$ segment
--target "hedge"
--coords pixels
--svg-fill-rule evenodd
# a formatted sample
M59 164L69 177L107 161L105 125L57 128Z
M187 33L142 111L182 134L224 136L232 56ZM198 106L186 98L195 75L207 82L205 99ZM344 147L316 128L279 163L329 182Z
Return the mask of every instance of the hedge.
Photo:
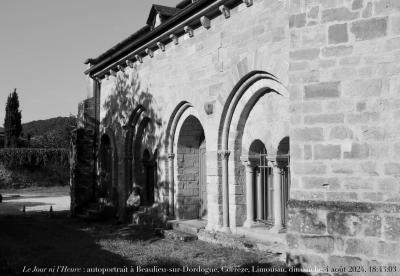
M5 148L0 150L0 162L5 166L10 168L21 167L38 167L45 168L47 165L52 164L68 167L69 165L69 153L68 149L56 148L45 149L43 148Z

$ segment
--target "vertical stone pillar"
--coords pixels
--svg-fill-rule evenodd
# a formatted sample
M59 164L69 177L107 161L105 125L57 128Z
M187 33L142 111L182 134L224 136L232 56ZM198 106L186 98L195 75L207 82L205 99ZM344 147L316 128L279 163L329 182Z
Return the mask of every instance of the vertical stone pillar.
M229 223L229 192L228 171L228 163L230 152L231 151L224 150L223 151L219 151L218 153L221 157L222 165L222 188L223 210L223 226L222 230L225 232L230 232Z
M246 182L246 201L247 217L245 222L244 223L244 227L245 227L249 228L253 226L255 222L254 219L254 191L253 186L254 188L255 171L255 167L251 162L247 161L246 161L244 162L243 162L245 166Z
M273 176L274 196L273 195L274 200L273 202L274 206L273 208L274 214L274 226L279 229L282 228L282 189L281 176L281 172L277 162L273 162Z
M264 210L264 206L263 202L267 200L263 197L265 197L265 194L263 190L263 179L262 168L259 167L256 171L257 176L256 179L256 184L257 204L257 210L256 215L257 213L257 219L260 220L265 219Z
M174 191L174 162L175 154L173 153L169 153L168 156L168 163L169 169L168 173L169 181L169 206L168 215L170 216L174 216Z

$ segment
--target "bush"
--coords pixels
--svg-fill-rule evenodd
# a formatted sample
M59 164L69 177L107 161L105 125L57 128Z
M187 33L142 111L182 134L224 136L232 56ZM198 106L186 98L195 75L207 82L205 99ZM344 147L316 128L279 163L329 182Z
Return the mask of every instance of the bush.
M5 167L13 169L14 168L46 168L50 164L54 165L54 164L58 165L62 167L68 168L69 164L69 151L66 149L51 148L49 149L27 148L5 148L0 150L0 161Z

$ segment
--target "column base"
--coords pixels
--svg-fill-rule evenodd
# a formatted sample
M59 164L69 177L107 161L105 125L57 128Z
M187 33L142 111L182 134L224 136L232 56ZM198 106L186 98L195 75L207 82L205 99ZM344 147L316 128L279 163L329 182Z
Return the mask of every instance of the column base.
M270 230L271 232L276 233L285 233L286 231L286 227L282 225L274 225Z
M256 223L255 221L251 220L246 220L243 225L243 227L248 228L252 228Z
M226 233L230 234L231 233L231 229L229 227L225 226L221 228L220 231Z

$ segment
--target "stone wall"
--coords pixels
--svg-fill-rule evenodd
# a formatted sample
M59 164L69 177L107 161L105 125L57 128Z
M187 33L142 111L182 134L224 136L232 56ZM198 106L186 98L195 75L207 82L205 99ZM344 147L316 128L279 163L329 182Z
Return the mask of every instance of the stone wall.
M285 1L275 0L271 1L255 0L252 6L248 7L243 3L231 9L229 18L220 15L211 20L211 28L195 27L193 38L186 34L179 37L179 44L167 43L164 51L154 49L154 58L147 55L143 56L143 63L135 62L133 68L127 67L101 80L100 127L101 132L113 130L118 158L118 185L121 192L121 202L126 200L124 190L128 184L125 162L126 152L125 127L130 127L129 123L137 106L141 104L145 109L143 116L148 117L154 128L154 146L159 152L158 168L159 194L156 198L161 202L168 201L169 188L168 169L168 150L165 146L168 138L167 127L173 117L173 112L180 104L187 102L191 104L191 108L203 127L206 142L208 207L210 211L208 215L209 228L217 229L221 227L222 215L221 174L218 157L218 140L220 123L223 110L227 100L235 86L248 73L260 70L268 72L276 76L283 84L288 84L289 28ZM231 205L243 206L242 188L236 189L230 188ZM239 222L244 220L245 213L236 214L233 206L232 215L232 226L236 227L234 216L242 216ZM178 158L177 148L174 148L175 159ZM258 121L263 122L263 113ZM211 112L205 110L211 106ZM269 137L262 137L265 142ZM232 152L231 161L235 157ZM174 166L175 174L178 166ZM232 146L231 151L236 150ZM252 126L257 129L257 125Z
M89 202L95 201L97 180L96 175L96 161L95 150L97 139L97 126L95 118L95 98L90 98L80 103L78 107L77 126L79 127L72 132L70 152L70 176L71 198L71 212L73 216L84 208L87 207Z
M398 1L380 0L327 1L289 0L290 43L289 90L291 94L291 158L292 180L288 242L291 249L290 259L296 262L326 264L335 267L350 265L388 264L399 260L399 205L400 192L399 185L400 165L398 161L399 143L400 65L400 6ZM295 260L298 255L306 258Z
M204 141L204 133L199 121L194 117L188 117L185 121L183 125L179 136L177 152L177 162L178 166L177 171L178 172L177 179L178 180L177 187L177 216L181 219L195 219L199 218L200 197L200 190L199 183L200 179L199 162L199 148L203 138Z

